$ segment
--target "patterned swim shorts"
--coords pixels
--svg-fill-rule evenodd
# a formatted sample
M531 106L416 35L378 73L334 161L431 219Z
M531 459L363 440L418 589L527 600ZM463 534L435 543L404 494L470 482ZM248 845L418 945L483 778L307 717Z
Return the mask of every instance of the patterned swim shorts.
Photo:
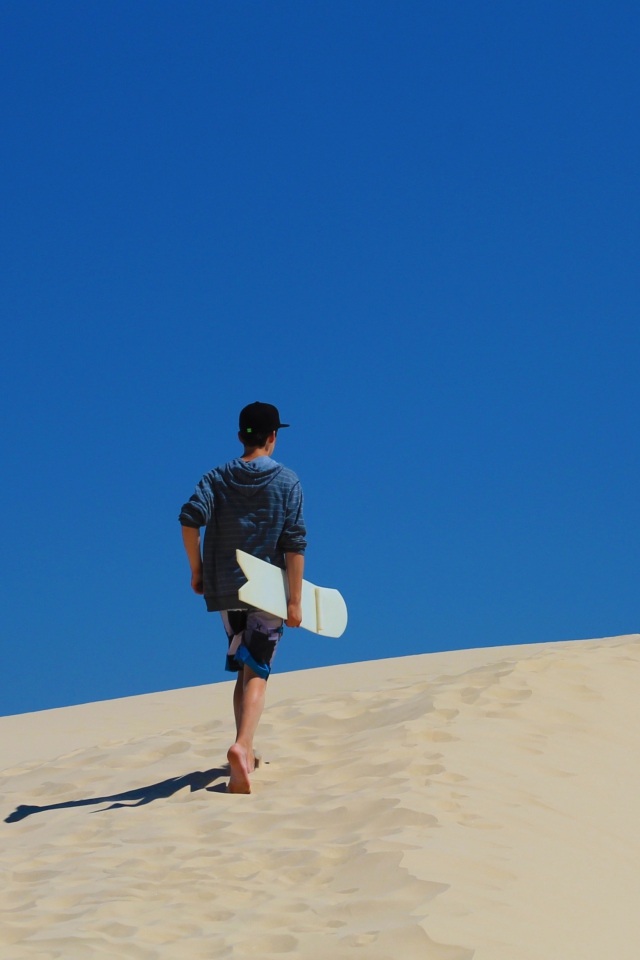
M220 612L229 642L225 669L230 672L238 672L246 664L260 677L267 680L271 671L271 665L277 645L283 634L283 620L266 612L257 610L226 610Z

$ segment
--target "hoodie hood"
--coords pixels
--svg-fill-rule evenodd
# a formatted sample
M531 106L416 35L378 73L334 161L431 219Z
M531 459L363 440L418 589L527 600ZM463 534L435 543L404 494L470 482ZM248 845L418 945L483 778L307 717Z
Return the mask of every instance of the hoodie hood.
M221 480L224 484L245 497L252 497L271 483L274 478L278 476L283 469L283 465L267 456L262 456L248 462L237 458L217 469Z

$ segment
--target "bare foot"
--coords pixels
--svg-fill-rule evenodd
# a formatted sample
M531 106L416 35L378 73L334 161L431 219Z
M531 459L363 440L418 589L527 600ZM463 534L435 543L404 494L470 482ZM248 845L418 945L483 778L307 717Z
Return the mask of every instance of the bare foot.
M255 753L251 749L247 751L247 766L249 774L253 773L259 768L261 761L261 753Z
M228 752L227 757L230 767L230 778L228 789L230 793L245 794L251 794L251 789L249 775L249 758L246 749L236 742L231 747Z

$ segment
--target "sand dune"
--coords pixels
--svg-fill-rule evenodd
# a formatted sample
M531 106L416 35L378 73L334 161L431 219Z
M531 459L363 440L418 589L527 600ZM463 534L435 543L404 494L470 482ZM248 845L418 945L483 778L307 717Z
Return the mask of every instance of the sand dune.
M464 651L333 667L273 677L258 745L265 759L248 797L226 795L224 758L231 735L229 683L0 719L0 957L4 960L117 958L177 960L262 957L419 960L635 960L640 952L640 773L640 635L600 640Z

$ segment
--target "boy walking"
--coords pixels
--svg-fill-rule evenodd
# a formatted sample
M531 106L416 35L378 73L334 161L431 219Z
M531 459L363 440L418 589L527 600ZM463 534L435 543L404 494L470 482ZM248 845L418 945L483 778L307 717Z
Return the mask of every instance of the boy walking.
M306 531L303 516L303 498L300 483L295 473L272 458L279 430L290 425L281 423L277 407L256 401L240 411L238 436L244 447L243 455L209 472L201 479L189 501L183 505L180 514L184 544L191 568L191 586L196 593L204 596L208 611L220 611L229 643L225 669L238 674L233 699L237 739L226 754L230 765L229 792L250 794L250 775L255 768L253 738L262 712L272 660L283 631L283 620L238 600L238 589L247 581L236 561L237 548L288 571L289 595L286 626L299 627L302 619L301 599ZM200 527L206 527L203 552L200 546Z

